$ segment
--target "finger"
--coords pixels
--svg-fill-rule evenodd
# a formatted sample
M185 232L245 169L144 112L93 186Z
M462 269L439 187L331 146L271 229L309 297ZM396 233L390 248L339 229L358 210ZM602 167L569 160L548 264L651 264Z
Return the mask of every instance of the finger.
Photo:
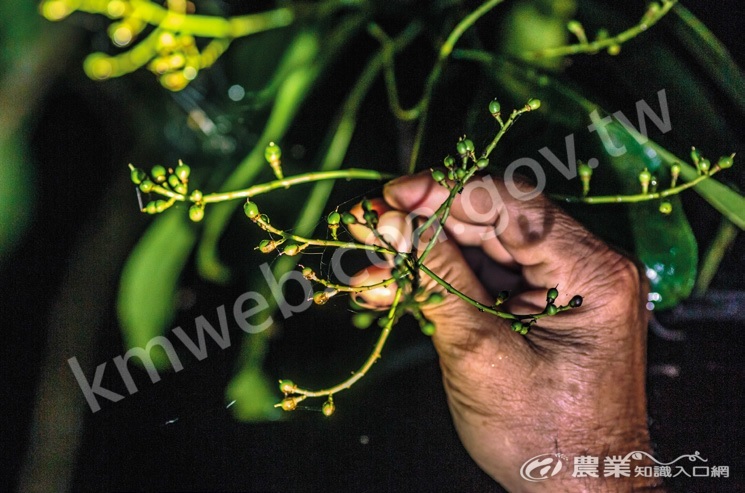
M374 287L374 288L352 293L352 298L360 305L366 308L377 310L382 310L388 308L392 303L394 299L397 285L393 283L387 286ZM378 265L373 265L361 270L352 277L350 281L350 286L360 287L373 286L391 278L391 269Z
M349 230L355 239L366 244L390 247L399 252L411 252L413 227L412 218L405 213L393 210L380 198L370 202L373 208L379 215L375 230L365 224L351 224ZM356 204L350 211L357 218L360 223L364 223L362 208L360 204Z

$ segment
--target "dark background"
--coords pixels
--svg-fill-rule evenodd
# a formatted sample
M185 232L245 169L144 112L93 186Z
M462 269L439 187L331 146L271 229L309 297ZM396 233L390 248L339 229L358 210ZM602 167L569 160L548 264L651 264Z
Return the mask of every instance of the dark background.
M493 491L498 488L477 468L460 445L449 418L434 350L413 324L403 324L394 333L384 356L368 377L338 399L339 410L330 420L313 411L297 412L278 422L251 424L237 423L225 409L224 389L235 367L239 344L225 350L209 345L209 358L201 362L183 359L185 369L151 385L144 373L136 375L140 391L115 404L101 399L103 409L95 415L85 410L82 444L72 482L75 491L150 490L336 491ZM92 285L104 287L98 297L81 296L77 315L94 312L102 314L93 360L97 365L123 353L112 297L122 261L150 219L137 214L123 162L155 162L170 155L157 147L158 135L141 136L152 129L140 126L130 105L151 106L144 113L162 111L156 91L144 96L133 96L134 89L157 83L140 73L133 80L96 83L87 80L79 67L89 45L81 42L68 67L43 100L30 140L38 170L38 196L33 225L14 255L1 266L4 294L0 309L5 335L3 353L3 406L7 416L1 440L3 446L0 488L15 488L29 441L32 408L47 337L58 329L59 301ZM690 301L672 312L659 314L659 320L675 333L650 332L648 389L652 437L659 457L669 460L697 451L713 465L729 465L730 479L673 480L669 483L680 491L744 491L745 452L743 423L745 376L743 332L745 325L744 238L741 234L727 253L707 299ZM266 367L270 376L304 371L319 381L335 381L341 368L356 368L375 335L348 329L346 305L342 302L307 312L284 322L282 334L270 346ZM709 2L683 1L728 47L742 66L745 53L742 37L745 8L737 1ZM197 303L181 312L173 326L190 323L199 313L214 318L215 308L224 303L229 307L242 291L239 286L219 288L200 281L190 270L183 279ZM703 252L719 224L718 215L692 192L685 195L685 207ZM390 137L374 116L362 121L359 134L365 135L354 151L361 155ZM677 116L696 121L696 107L707 102L692 101L689 108L678 109L673 119L673 135ZM374 115L383 100L382 87L375 88L364 111ZM711 148L727 150L742 143L729 140ZM734 135L741 136L742 123L732 122ZM610 109L627 107L633 100L618 101ZM115 390L120 383L104 382L103 386ZM236 341L241 331L233 326L231 334ZM324 113L322 98L318 97L318 113Z

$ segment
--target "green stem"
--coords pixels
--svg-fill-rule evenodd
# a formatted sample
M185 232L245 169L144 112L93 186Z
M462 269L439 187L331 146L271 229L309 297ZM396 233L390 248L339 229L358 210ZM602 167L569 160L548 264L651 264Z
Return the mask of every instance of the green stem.
M358 169L353 169L311 172L293 176L287 178L253 186L243 190L205 195L202 200L204 203L219 202L241 198L251 197L263 194L277 189L290 187L299 184L330 180L344 179L349 180L353 179L372 180L389 180L396 176L372 170Z
M426 81L422 97L415 107L418 111L419 120L409 163L408 171L411 175L416 168L416 164L423 140L431 98L444 67L445 62L452 52L457 42L468 29L478 20L505 0L488 0L468 15L457 24L441 47L435 64Z
M715 168L709 173L705 175L701 175L689 182L660 192L631 195L602 196L584 197L561 195L550 196L556 200L568 203L602 204L629 203L635 203L648 201L663 198L677 194L687 189L695 186L714 175L719 170Z
M321 240L309 238L299 235L288 233L273 226L268 222L264 221L259 214L254 221L260 228L270 233L280 236L284 239L290 239L300 244L316 246L363 250L371 251L383 254L396 254L397 252L380 246L334 240Z
M479 311L491 314L504 319L513 320L536 320L550 316L548 313L541 313L520 315L516 315L511 313L498 310L493 306L489 306L479 302L455 288L450 284L424 265L419 265L420 269L449 292L454 295L477 308ZM570 310L570 306L566 305L557 307L559 312Z

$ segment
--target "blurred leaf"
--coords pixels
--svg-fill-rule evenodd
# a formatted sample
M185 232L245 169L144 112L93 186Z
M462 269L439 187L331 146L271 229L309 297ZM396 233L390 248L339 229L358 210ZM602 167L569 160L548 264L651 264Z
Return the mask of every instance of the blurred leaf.
M248 421L275 420L281 417L282 410L273 407L281 398L276 386L261 369L259 365L244 365L239 372L232 378L226 390L227 399L236 402L231 408L236 419L242 421Z
M26 141L24 132L18 131L5 138L3 136L4 132L0 131L0 261L18 243L26 229L32 212L34 203L35 187L32 179L35 166L28 159L26 151Z
M576 0L542 0L538 2L531 0L522 0L513 5L506 16L499 30L502 41L501 45L505 53L512 56L520 57L525 53L563 46L570 43L569 32L566 25L576 11ZM556 71L560 70L565 62L563 57L533 59L530 63L540 68Z
M660 213L659 206L662 201L658 200L626 205L633 242L633 250L647 268L646 274L650 282L651 290L655 305L659 309L672 308L691 294L697 275L698 251L697 243L678 196L665 199L672 204L672 212L667 215ZM619 194L637 194L641 192L638 178L639 173L645 168L658 178L659 188L666 188L670 180L667 167L649 143L640 145L629 132L620 124L614 123L607 127L611 136L617 143L626 147L627 152L620 156L608 158L619 181Z
M745 75L732 58L727 49L705 25L687 9L678 2L673 9L672 28L676 36L686 47L689 53L694 57L732 103L737 106L741 114L745 114Z
M118 314L126 347L145 347L153 337L163 335L168 325L173 319L176 308L177 285L179 277L196 241L195 231L187 221L185 211L173 210L159 216L147 230L128 258L123 270L120 282L117 305ZM167 368L170 364L164 353L153 351L152 355L154 363L158 368Z

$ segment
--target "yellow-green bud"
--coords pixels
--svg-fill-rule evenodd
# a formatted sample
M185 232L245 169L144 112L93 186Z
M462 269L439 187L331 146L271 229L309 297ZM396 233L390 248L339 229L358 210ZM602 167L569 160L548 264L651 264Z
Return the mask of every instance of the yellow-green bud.
M537 99L534 98L529 100L526 106L526 109L530 111L534 111L540 108L541 104L541 100Z
M641 185L642 189L642 193L644 194L648 193L649 186L652 176L646 167L639 175L639 181Z
M727 169L733 166L734 160L734 154L730 156L722 156L719 160L717 164L717 166L721 169Z
M190 219L194 222L199 222L203 219L204 215L204 209L201 205L193 204L189 209L189 215Z
M335 410L335 406L332 399L330 398L323 404L322 409L322 413L327 417L331 416L334 412Z
M265 159L270 163L278 161L281 157L282 152L279 146L273 142L270 142L268 146L266 147L265 152Z

